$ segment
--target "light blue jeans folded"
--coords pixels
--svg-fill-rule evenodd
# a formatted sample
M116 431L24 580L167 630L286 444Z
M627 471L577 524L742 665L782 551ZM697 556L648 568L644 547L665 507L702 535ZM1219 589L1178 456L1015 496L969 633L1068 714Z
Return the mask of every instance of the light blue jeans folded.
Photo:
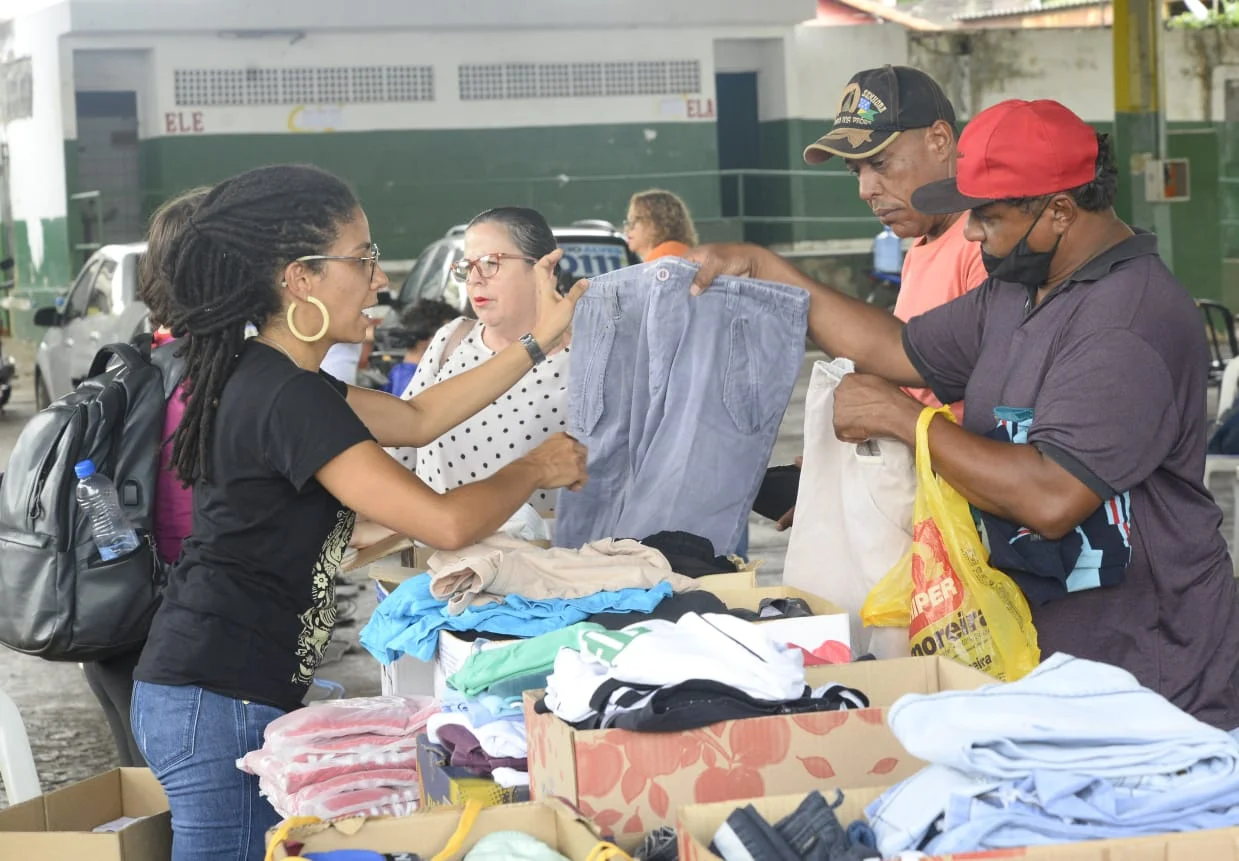
M661 531L684 531L710 539L719 555L737 551L803 361L809 298L800 288L749 279L719 278L701 297L690 296L689 288L698 268L677 258L668 258L595 277L575 312L569 388L569 431L589 448L589 482L581 492L561 492L557 510L555 544L574 548L599 538L644 538Z
M889 789L866 809L884 857L921 846L935 824L941 831L923 846L934 855L1073 841L1239 826L1239 739L1193 718L1119 668L1056 653L1019 681L989 684L975 690L904 695L887 712L891 730L908 752L931 763L919 773Z

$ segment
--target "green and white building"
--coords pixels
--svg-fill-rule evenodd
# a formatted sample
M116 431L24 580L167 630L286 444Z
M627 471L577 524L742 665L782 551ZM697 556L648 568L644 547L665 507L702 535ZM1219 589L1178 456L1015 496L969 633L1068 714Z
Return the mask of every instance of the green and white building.
M915 34L889 22L829 27L815 20L817 0L365 0L349 3L316 0L11 0L0 3L0 109L0 238L16 261L17 295L38 304L65 287L93 245L141 238L148 213L169 195L263 163L311 162L344 176L357 189L386 257L408 259L449 227L490 206L513 203L536 206L555 224L589 217L621 221L629 194L652 185L672 188L688 199L706 237L743 236L764 242L863 252L878 228L840 164L810 171L801 162L802 148L828 127L843 85L855 70L887 62L917 64L939 77L964 118L1009 95L1057 97L1099 125L1114 120L1109 30ZM1220 163L1228 161L1228 80L1239 75L1239 52L1224 41L1203 58L1184 34L1171 34L1166 62L1168 117L1182 126L1223 132ZM1215 224L1230 217L1215 207Z

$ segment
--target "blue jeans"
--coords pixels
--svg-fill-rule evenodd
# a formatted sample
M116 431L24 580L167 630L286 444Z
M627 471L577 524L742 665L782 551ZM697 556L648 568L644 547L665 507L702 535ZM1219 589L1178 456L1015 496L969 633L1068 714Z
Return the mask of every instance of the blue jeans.
M261 861L265 853L265 833L282 819L259 793L258 778L240 771L235 763L246 754L261 747L266 726L285 712L277 708L233 699L193 686L166 686L136 681L131 711L134 735L142 753L168 797L172 818L173 838L172 861Z
M600 538L644 538L663 530L684 531L710 539L719 555L737 551L802 363L809 300L807 292L790 286L737 278L719 278L701 297L691 297L689 287L698 267L676 258L665 258L595 278L575 311L569 387L569 431L589 448L589 482L581 492L561 492L557 510L555 544L575 547Z

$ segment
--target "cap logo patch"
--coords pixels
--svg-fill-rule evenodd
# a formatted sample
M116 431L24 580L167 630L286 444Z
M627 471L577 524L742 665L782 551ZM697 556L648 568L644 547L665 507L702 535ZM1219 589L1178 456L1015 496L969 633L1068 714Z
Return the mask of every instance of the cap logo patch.
M872 125L877 115L886 111L887 107L881 98L868 89L862 90L858 84L852 82L845 88L834 124L839 125L868 127Z
M870 91L866 89L862 93L857 106L857 113L859 117L867 122L872 122L878 113L885 112L886 106L882 100Z
M858 102L861 96L861 91L859 85L855 83L849 83L845 89L838 108L838 113L851 113L855 111Z

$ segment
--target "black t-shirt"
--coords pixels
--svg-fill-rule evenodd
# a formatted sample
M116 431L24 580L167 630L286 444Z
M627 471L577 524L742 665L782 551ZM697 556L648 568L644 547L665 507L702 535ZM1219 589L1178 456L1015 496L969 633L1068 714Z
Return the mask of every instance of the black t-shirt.
M169 685L195 684L219 694L289 709L298 708L320 662L336 621L334 577L352 534L356 514L342 506L314 477L319 469L342 452L373 437L341 395L342 386L326 375L303 371L279 352L251 339L220 396L208 462L212 479L194 485L192 533L169 581L134 677L145 682Z

